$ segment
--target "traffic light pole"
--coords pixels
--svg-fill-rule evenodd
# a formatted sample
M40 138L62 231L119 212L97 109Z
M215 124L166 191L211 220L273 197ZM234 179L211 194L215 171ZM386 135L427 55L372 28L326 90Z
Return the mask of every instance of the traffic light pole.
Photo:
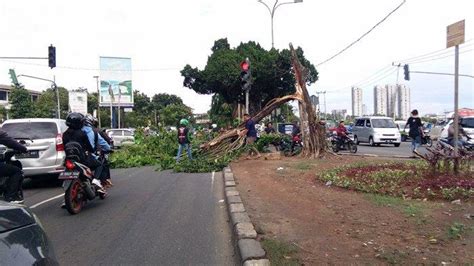
M60 118L60 109L59 92L57 86L55 82L55 76L53 76L53 80L46 79L33 76L21 74L16 77L24 77L41 80L51 82L52 84L51 86L53 90L56 90L57 104L57 114L59 120Z
M245 98L246 104L245 102L246 106L246 113L249 114L249 90L248 88L245 92Z

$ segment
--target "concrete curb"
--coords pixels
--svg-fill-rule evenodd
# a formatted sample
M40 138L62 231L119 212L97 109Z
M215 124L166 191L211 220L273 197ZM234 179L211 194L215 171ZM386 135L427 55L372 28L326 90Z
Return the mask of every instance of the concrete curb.
M241 264L247 266L266 266L270 265L270 261L265 258L266 254L259 241L256 240L257 236L257 232L248 215L240 197L240 193L237 191L234 176L230 168L231 167L226 167L223 172L225 192L225 197L229 213L234 239L237 244L241 259Z
M401 155L385 155L367 154L353 154L345 153L341 153L338 155L348 156L365 157L372 157L389 158L406 159L418 159L418 157L414 158L416 157Z

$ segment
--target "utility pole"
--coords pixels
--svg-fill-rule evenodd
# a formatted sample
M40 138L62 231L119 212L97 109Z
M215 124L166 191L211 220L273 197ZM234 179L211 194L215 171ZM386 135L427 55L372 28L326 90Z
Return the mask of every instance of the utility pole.
M113 125L113 107L114 95L113 91L112 86L113 85L109 84L109 88L110 104L110 126L111 124L110 128L112 129L114 128Z
M98 105L97 110L97 114L99 126L99 128L101 128L101 124L100 109L100 99L99 82L99 76L94 76L92 77L96 79L97 91L97 101Z
M119 88L119 92L118 107L118 128L121 128L121 92L120 85L117 87Z
M325 98L326 91L319 91L321 92L316 91L316 93L319 97L320 94L323 94L324 98L324 119L327 120L327 116L326 103L326 96Z
M58 119L61 119L60 112L60 104L59 91L57 85L56 87L55 79L55 75L53 75L53 85L55 90L56 90L57 106L57 113Z
M447 28L447 49L455 45L455 67L454 90L454 152L454 172L456 176L459 173L458 146L459 123L458 110L458 97L459 75L459 45L465 42L465 20L463 20L450 25Z

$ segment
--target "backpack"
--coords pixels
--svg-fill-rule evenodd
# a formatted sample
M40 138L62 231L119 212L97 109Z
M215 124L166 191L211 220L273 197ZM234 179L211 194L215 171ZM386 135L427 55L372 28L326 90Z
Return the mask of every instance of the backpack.
M188 131L186 127L180 127L178 130L178 140L179 144L184 144L188 142L187 135Z
M66 158L69 159L79 162L85 162L87 157L85 152L82 146L79 142L75 141L69 141L65 146L65 148Z

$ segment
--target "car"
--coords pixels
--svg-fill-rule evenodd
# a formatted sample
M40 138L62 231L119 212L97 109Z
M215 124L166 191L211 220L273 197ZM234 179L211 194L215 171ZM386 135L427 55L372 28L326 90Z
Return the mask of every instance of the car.
M1 265L59 265L53 248L38 218L31 211L27 206L10 203L0 200L0 251Z
M460 123L462 127L466 133L470 138L474 138L474 116L470 116L468 117L461 117L460 119ZM452 118L443 128L441 131L440 136L441 139L447 138L448 136L448 129L449 127L454 121Z
M372 146L383 144L392 144L396 147L399 147L401 142L401 135L393 119L389 117L373 116L371 117L363 117L357 118L353 129L354 141L357 145L362 142L368 143Z
M135 129L131 128L121 128L117 129L107 129L106 132L108 135L113 141L113 147L111 148L119 148L125 145L129 145L134 143L135 139L134 138L135 133Z
M60 119L38 118L33 118L29 119L8 119L0 127L11 137L19 141L27 146L28 152L24 154L16 155L14 159L18 159L22 164L25 177L33 177L46 174L58 174L64 171L63 165L65 157L64 146L62 140L62 134L66 131L67 127L65 121Z

